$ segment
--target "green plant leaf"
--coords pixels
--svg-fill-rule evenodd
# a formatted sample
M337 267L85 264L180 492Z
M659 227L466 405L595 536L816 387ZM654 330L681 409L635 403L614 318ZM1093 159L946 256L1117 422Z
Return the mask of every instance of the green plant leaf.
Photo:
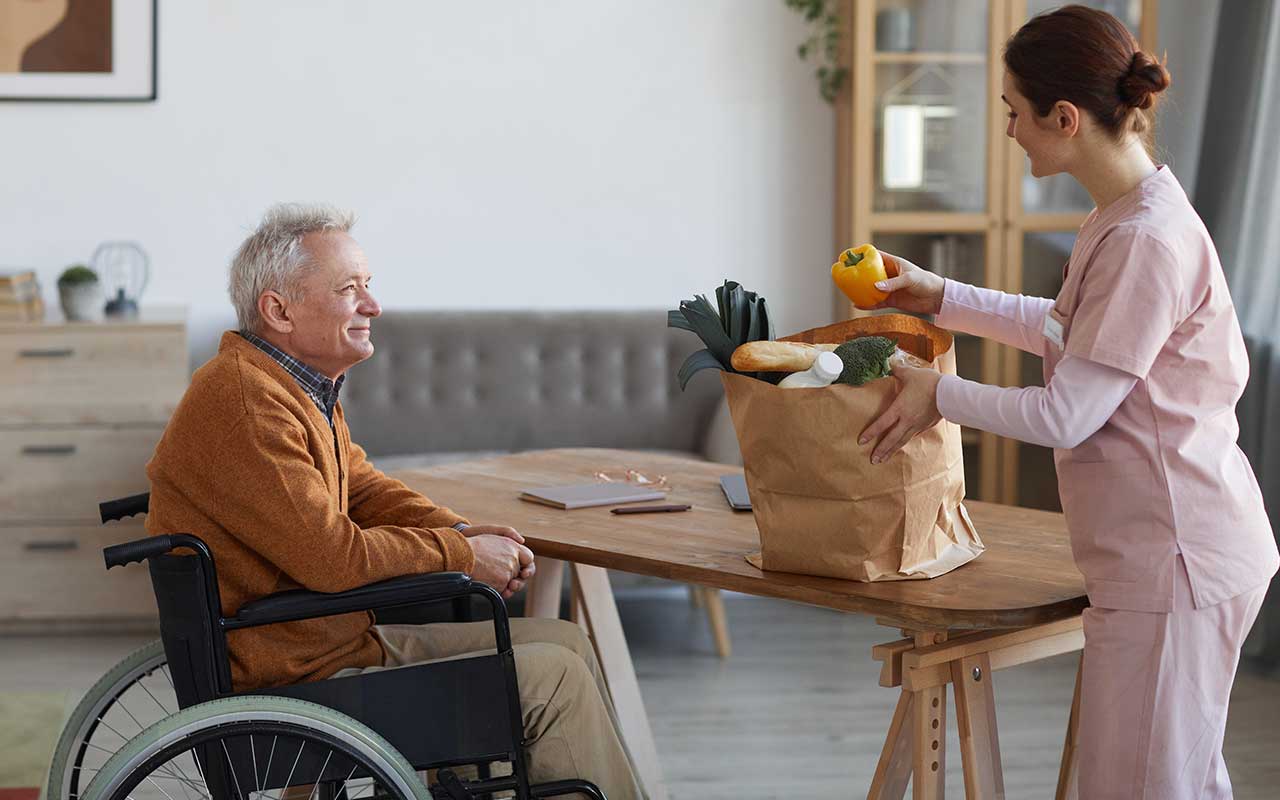
M720 317L705 296L698 295L693 301L685 301L681 303L681 311L690 325L693 332L697 334L710 351L725 368L730 368L730 361L733 351L737 345L730 339L725 331Z
M820 69L816 72L821 96L829 103L834 103L847 79L847 67L839 65L839 45L843 32L841 26L841 4L830 0L783 0L787 7L801 14L810 34L796 50L802 62L811 59L820 62Z
M725 303L725 320L727 324L729 338L738 345L749 340L747 336L750 321L748 316L750 312L748 294L739 284L733 284L731 290L726 282Z
M669 310L667 313L667 327L696 332L687 320L684 315L680 310Z
M731 320L729 302L729 294L733 288L739 286L736 282L725 280L721 287L716 288L718 312L722 322L724 331L729 335L731 328Z
M773 340L774 330L764 298L747 290L735 281L725 280L716 291L717 304L713 306L706 295L697 295L691 300L681 302L679 310L668 311L668 326L693 332L703 341L706 349L685 362L680 371L682 389L693 373L703 368L714 367L733 372L731 357L738 346L748 341ZM783 373L747 373L775 384L783 377Z
M61 286L84 284L98 282L98 275L91 269L82 264L76 264L70 266L62 272L57 280L57 284Z
M702 349L691 354L679 368L678 375L679 384L682 391L686 388L687 384L692 376L703 369L714 369L723 370L726 368L709 349Z
M762 319L761 312L763 301L757 297L753 297L748 300L747 307L747 324L746 337L744 341L755 341L761 339L762 325L762 321L767 321Z

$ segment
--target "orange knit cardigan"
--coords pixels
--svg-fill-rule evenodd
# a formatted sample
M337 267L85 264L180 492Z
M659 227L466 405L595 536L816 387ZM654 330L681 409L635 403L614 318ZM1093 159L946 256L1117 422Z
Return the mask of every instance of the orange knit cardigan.
M248 602L289 588L335 593L404 574L472 570L475 557L465 537L450 526L466 520L377 470L350 437L340 402L334 410L334 430L304 390L275 360L233 331L223 335L217 355L196 371L146 470L152 488L146 528L150 534L186 532L205 540L215 560L223 613L228 616ZM230 632L228 642L235 690L276 686L324 678L342 669L383 664L384 654L372 631L373 615L363 612Z

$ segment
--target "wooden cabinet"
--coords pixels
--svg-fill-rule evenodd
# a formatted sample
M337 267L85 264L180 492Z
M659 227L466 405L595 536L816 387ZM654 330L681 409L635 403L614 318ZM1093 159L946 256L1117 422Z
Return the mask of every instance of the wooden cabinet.
M153 620L155 608L146 569L139 564L106 572L100 552L104 546L146 535L140 517L102 527L96 505L103 500L147 490L144 467L185 389L188 374L185 322L180 310L145 311L140 318L96 323L70 323L55 319L39 323L0 323L0 541L0 629L29 630L53 626L62 629Z
M1003 74L1001 51L1005 41L1031 16L1061 5L1057 0L843 0L842 59L851 77L837 101L837 159L836 250L867 241L952 279L1011 292L1056 297L1077 229L1092 206L1089 196L1066 174L1038 180L1028 174L1024 152L1006 134L1006 109L1000 100ZM967 493L982 500L1059 509L1051 451L975 431L963 431ZM993 342L960 335L956 343L959 375L986 383L1013 386L1042 384L1040 359ZM1156 0L1093 0L1084 4L1106 9L1127 23L1145 50L1155 52ZM838 318L862 314L836 293Z

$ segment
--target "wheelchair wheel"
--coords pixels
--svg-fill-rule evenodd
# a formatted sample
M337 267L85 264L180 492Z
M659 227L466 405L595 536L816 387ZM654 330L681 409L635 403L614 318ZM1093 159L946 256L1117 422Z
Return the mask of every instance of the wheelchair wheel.
M89 782L110 756L146 727L179 710L162 643L156 640L131 653L99 679L74 709L59 738L50 767L45 796L51 800L78 800Z
M246 695L219 699L188 708L145 729L108 760L84 792L84 800L175 800L186 797L216 800L258 800L264 798L322 797L347 799L430 800L430 793L398 751L366 726L332 709L296 699L261 695Z

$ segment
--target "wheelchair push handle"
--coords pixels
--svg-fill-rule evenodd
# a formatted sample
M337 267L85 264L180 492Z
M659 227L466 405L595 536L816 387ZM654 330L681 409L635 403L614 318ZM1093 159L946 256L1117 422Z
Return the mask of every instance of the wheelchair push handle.
M110 546L104 548L104 559L107 568L138 562L167 553L174 548L177 544L170 535L158 535Z
M149 506L149 492L139 494L107 501L100 503L99 508L102 522L105 523L142 513L147 513Z

